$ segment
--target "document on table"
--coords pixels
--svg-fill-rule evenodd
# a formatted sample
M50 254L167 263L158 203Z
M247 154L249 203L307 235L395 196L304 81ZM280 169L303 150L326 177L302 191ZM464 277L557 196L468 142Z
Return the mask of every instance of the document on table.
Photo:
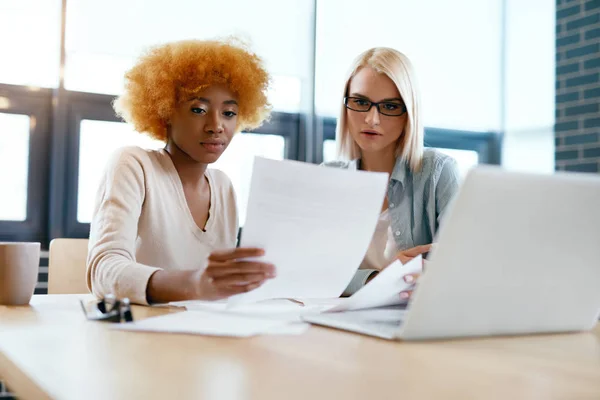
M414 284L404 282L404 276L408 274L422 273L422 259L420 255L404 265L398 259L383 270L372 280L353 295L347 298L307 299L275 299L246 304L246 303L231 305L225 300L215 301L203 301L199 300L174 302L170 303L171 306L184 307L189 311L206 311L251 316L288 321L301 321L303 316L325 312L351 311L399 305L408 303L399 297L400 292L413 289Z
M168 303L170 306L183 307L189 311L193 311L197 310L201 311L224 312L247 314L263 315L290 313L292 314L310 311L321 311L336 304L343 299L336 298L334 299L321 299L314 302L306 302L301 300L287 299L273 299L250 303L228 304L227 300L207 301L199 300L181 301Z
M383 270L366 285L350 297L343 299L339 304L328 309L327 312L348 311L397 305L406 304L408 300L404 300L399 297L399 293L403 291L412 289L413 283L406 283L403 278L408 274L421 273L422 269L422 257L419 255L404 265L398 260L395 261Z
M240 246L264 248L266 255L260 259L275 264L277 277L266 282L263 286L250 292L231 297L229 302L233 304L280 298L337 298L346 287L363 259L375 229L387 188L388 174L325 167L290 160L280 161L255 157L246 220Z
M136 331L191 334L214 336L247 337L262 334L301 334L309 327L305 323L291 323L279 320L266 318L199 311L183 311L145 319L140 321L119 324L112 327L115 329L129 331Z
M338 299L329 299L325 302L321 302L317 304L307 303L299 301L284 299L276 299L261 301L253 303L244 303L232 305L228 304L227 300L213 301L204 301L198 300L173 302L169 304L172 306L183 307L189 311L205 311L230 314L234 315L253 316L264 318L281 320L291 322L295 322L302 321L301 317L306 314L319 313L332 307L340 301L345 299L336 298Z

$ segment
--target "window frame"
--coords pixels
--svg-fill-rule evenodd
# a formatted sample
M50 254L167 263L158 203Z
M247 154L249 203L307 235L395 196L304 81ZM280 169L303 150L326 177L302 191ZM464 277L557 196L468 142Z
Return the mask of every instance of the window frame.
M35 121L30 125L29 138L29 151L27 185L27 215L25 221L0 221L0 241L32 241L45 243L47 239L47 233L46 224L48 212L47 206L48 202L48 169L49 159L48 150L50 143L49 137L50 131L50 118L52 107L52 89L37 88L33 89L17 85L0 84L0 97L5 97L9 99L9 106L0 110L0 112L8 114L27 115Z

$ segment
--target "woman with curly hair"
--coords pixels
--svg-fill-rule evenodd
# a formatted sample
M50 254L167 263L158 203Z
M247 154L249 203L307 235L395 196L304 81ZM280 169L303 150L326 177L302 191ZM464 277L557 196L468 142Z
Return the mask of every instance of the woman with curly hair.
M144 55L126 75L125 93L115 102L115 111L138 130L164 142L165 148L154 152L131 146L118 151L109 162L98 192L91 226L87 267L87 287L98 297L111 294L119 298L128 297L132 302L143 304L195 299L213 300L252 290L276 275L274 265L248 260L263 254L262 249L236 248L238 222L234 188L225 173L206 167L218 160L236 132L257 127L269 116L270 108L266 98L269 78L260 58L236 42L188 40L159 46Z

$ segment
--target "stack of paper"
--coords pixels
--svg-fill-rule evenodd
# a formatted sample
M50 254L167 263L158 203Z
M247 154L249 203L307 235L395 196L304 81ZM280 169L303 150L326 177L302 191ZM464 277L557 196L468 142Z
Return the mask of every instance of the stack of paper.
M411 289L412 285L405 282L403 277L408 274L421 272L422 260L420 256L403 266L400 262L396 261L382 271L370 282L349 298L311 299L277 299L249 304L230 305L225 301L188 301L170 303L174 306L185 307L187 311L147 319L137 322L117 325L115 329L133 331L180 333L219 336L244 337L262 334L302 334L309 326L302 322L302 317L310 314L367 309L401 304L406 301L400 299L399 292Z

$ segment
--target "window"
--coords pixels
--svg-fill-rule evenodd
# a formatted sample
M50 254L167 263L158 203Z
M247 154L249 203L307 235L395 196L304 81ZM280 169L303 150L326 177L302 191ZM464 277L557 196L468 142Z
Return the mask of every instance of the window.
M0 220L9 221L25 221L27 217L28 169L29 157L30 117L26 115L0 113L0 186L2 190L0 197Z
M153 139L148 136L140 134L133 130L132 126L126 123L89 120L83 119L80 125L79 170L78 176L77 219L79 223L87 223L91 222L96 194L106 165L110 157L117 149L127 146L137 146L148 149L156 149L164 147L164 143Z
M0 241L43 241L48 228L48 188L51 181L49 163L50 143L48 131L51 102L51 90L43 88L32 88L0 84L0 188Z
M435 149L439 151L454 158L457 162L460 176L464 178L470 169L476 166L479 162L479 155L476 151L470 150L452 149L438 148Z
M317 2L316 95L316 109L321 115L336 117L341 104L343 79L352 61L361 52L371 47L386 46L395 48L406 54L415 66L419 83L426 126L471 130L498 130L501 125L500 105L501 99L501 0L463 0L451 1L441 0L385 2L385 9L371 9L363 0L328 0Z
M537 129L544 127L552 128L554 123L555 61L555 0L531 0L527 1L507 0L507 45L506 120L506 130L514 130Z
M502 164L506 169L543 173L553 173L555 169L554 115L555 111L555 35L556 27L555 16L556 0L531 0L527 1L507 0L506 49L506 108L505 135Z
M256 134L242 133L235 136L225 152L217 162L210 167L224 171L229 176L236 191L239 215L239 222L241 227L245 223L246 211L250 187L250 179L252 174L253 162L255 156L280 160L284 159L285 154L286 142L282 136L274 135Z
M323 161L326 162L333 161L337 159L337 152L336 141L331 139L326 139L323 144Z
M0 1L0 37L4 39L0 41L0 50L3 60L0 64L0 82L17 85L44 87L56 87L58 83L60 60L60 30L61 0L14 0L12 1Z
M0 186L8 189L0 195L0 240L41 241L45 248L54 237L87 237L99 181L109 156L118 148L129 144L154 149L163 145L135 132L115 115L111 102L123 90L123 74L149 46L182 39L208 39L235 35L247 42L263 59L273 78L268 96L275 109L271 120L256 131L237 135L220 161L211 167L223 169L230 177L237 192L240 222L244 223L253 157L283 158L318 162L336 160L335 121L341 105L341 83L353 58L369 47L388 46L401 50L411 58L416 67L424 111L425 145L452 155L457 160L463 176L476 163L501 163L507 168L550 172L554 170L554 80L555 2L551 0L520 2L516 0L439 0L386 2L385 11L366 16L367 4L358 0L230 0L226 6L218 2L179 0L169 3L162 0L67 0L0 0L0 35L8 40L0 41L0 51L10 62L0 63Z
M276 110L297 112L301 104L302 86L310 77L312 65L309 57L312 53L311 29L314 9L311 1L293 0L283 2L278 0L230 0L225 8L221 2L185 0L170 3L158 0L107 0L100 2L85 0L69 0L67 13L66 50L67 55L65 85L70 90L110 94L119 94L122 90L124 72L134 64L136 57L150 46L181 39L206 39L235 35L251 43L252 49L264 59L267 67L274 77L270 98ZM106 26L110 20L110 29Z

